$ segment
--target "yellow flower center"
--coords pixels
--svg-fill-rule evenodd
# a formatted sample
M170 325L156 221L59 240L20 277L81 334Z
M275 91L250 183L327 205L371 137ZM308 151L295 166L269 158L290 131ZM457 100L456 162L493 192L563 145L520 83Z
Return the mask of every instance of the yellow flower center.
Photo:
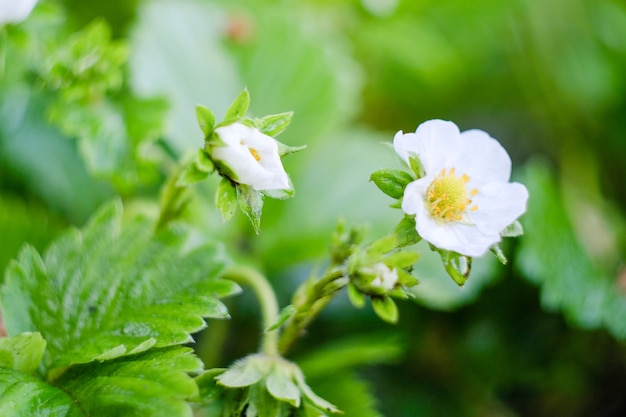
M450 168L449 170L443 169L428 187L427 192L426 205L431 215L436 219L443 222L462 221L465 210L472 202L471 198L477 194L477 189L467 190L467 184L471 178L465 174L458 176L455 175L455 168ZM476 211L479 207L475 205L470 207L470 211Z
M261 157L257 150L254 148L249 148L249 150L252 155L255 159L256 161L260 161L261 159Z

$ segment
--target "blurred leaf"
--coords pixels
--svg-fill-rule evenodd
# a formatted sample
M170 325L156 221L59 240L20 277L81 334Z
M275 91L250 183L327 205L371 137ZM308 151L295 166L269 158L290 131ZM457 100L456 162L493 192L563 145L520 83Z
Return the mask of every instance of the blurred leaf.
M219 114L224 114L231 102L244 88L239 79L238 72L233 60L223 47L223 23L227 18L224 12L214 4L191 0L165 0L153 2L143 2L138 11L138 16L130 36L131 48L130 67L131 83L134 91L141 95L165 97L171 105L166 120L166 141L179 156L192 149L202 145L202 138L198 131L195 108L197 103L205 103L220 119Z
M180 187L188 186L204 180L208 178L209 174L203 170L199 169L195 161L193 161L186 165L183 171L177 180L176 185Z
M573 324L588 329L604 327L617 338L622 340L626 339L626 323L623 319L626 315L626 295L618 286L617 276L612 277L593 263L574 233L566 211L560 198L561 193L558 186L549 170L540 163L536 162L528 165L524 173L524 182L528 187L531 198L528 211L521 219L526 232L522 239L516 265L525 276L540 287L542 306L551 311L561 311Z
M284 323L288 320L297 312L297 308L293 305L290 304L282 309L275 323L269 327L264 331L272 331L277 329Z
M3 170L10 170L23 182L24 186L40 197L52 208L60 210L75 222L82 222L106 199L112 195L111 188L102 182L92 179L87 173L81 159L77 154L75 145L44 121L43 113L48 102L41 96L32 95L22 86L16 86L0 97L0 158Z
M405 344L398 336L384 333L373 333L369 334L345 337L318 347L312 352L297 361L304 374L309 378L319 379L332 378L336 373L352 369L358 366L397 362L405 352Z
M366 381L350 372L335 372L332 377L315 379L312 383L316 391L336 404L341 411L343 416L350 417L383 417L377 410L378 401L374 395L374 389Z
M185 343L191 340L190 334L205 327L202 317L227 317L226 307L216 299L237 292L238 286L217 278L225 263L225 257L216 245L205 245L181 254L180 244L183 237L168 232L156 238L152 236L153 223L136 219L121 227L122 207L118 201L106 205L94 215L83 231L71 230L58 239L47 249L42 257L30 246L24 247L16 260L9 265L0 295L3 316L8 335L16 335L22 332L39 331L48 343L43 364L53 379L70 365L108 359L144 351L150 348Z

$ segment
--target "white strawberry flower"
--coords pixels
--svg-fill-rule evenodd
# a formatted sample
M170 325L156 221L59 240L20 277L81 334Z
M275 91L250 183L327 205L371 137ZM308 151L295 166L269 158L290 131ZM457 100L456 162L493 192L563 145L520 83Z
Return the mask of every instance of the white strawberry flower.
M500 143L482 130L470 130L461 132L453 122L439 120L431 120L421 124L414 133L405 134L400 130L394 137L394 149L409 165L412 155L421 161L424 176L408 184L402 198L402 210L409 215L415 215L417 233L424 239L436 247L469 256L480 256L501 239L500 233L526 211L528 191L522 184L509 182L511 171L510 157Z
M38 0L0 0L0 24L13 23L18 23L26 19L31 12Z
M292 187L288 176L283 167L280 157L278 144L276 140L256 129L240 123L234 123L226 126L218 127L215 132L224 144L223 146L217 145L212 148L211 155L214 161L219 163L227 168L230 177L233 181L250 186L257 191L270 190L286 190Z

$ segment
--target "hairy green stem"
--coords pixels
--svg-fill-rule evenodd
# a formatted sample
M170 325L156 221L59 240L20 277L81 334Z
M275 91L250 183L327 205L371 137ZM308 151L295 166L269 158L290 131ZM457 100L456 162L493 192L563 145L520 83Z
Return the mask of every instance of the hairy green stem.
M225 271L224 278L229 279L239 284L250 287L254 292L259 302L262 315L262 323L263 329L267 329L277 321L279 312L278 303L275 293L264 275L251 267L243 266L232 266ZM278 331L273 331L264 331L263 334L260 348L261 352L270 355L278 355Z
M335 268L328 271L326 275L313 283L307 281L303 285L296 293L294 304L296 308L296 312L285 327L278 342L278 349L281 354L285 354L302 334L304 330L332 299L337 292L348 284L345 272L342 268ZM298 299L297 295L304 291L304 296Z

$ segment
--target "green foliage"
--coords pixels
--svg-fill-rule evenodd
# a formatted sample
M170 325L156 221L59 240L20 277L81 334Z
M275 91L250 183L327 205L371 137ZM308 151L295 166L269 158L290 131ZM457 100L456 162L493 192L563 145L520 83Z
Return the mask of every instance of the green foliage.
M258 234L260 231L260 224L263 205L263 192L255 190L250 186L243 184L238 184L236 188L237 190L237 200L242 211L249 219L253 227L254 231Z
M182 254L180 248L184 237L170 232L156 238L152 237L151 222L138 219L122 226L122 208L118 201L106 206L95 215L83 231L70 231L55 241L41 257L32 247L26 246L15 261L9 265L0 294L3 315L9 336L34 331L40 332L48 344L43 361L44 369L53 379L63 373L68 366L100 360L106 360L159 347L181 344L191 340L190 334L205 327L202 317L227 317L226 308L215 298L229 295L237 291L237 285L217 278L226 260L216 245L204 245Z
M533 197L528 211L522 220L527 231L523 238L517 265L526 277L540 286L542 306L551 311L562 311L573 324L588 329L604 327L617 338L626 340L626 322L622 319L626 313L626 296L617 289L617 284L607 271L594 263L575 235L557 185L550 171L542 164L535 162L526 169L524 179Z
M219 125L228 125L241 120L245 116L250 104L250 95L247 89L244 90L233 102L226 112L224 119Z
M399 315L398 309L395 303L391 297L385 296L379 297L372 297L371 301L373 309L377 316L383 320L389 323L393 324L397 323Z
M4 368L11 369L29 374L34 374L43 356L46 342L42 337L40 333L32 333L26 332L10 338L0 338L0 368Z
M210 109L206 107L201 105L196 105L196 114L198 123L204 135L205 139L209 137L212 133L214 129L215 125L215 117L213 113Z
M415 180L411 175L404 171L392 169L384 169L374 172L370 177L370 181L373 181L382 192L395 199L401 199L404 194L404 190L408 184Z

